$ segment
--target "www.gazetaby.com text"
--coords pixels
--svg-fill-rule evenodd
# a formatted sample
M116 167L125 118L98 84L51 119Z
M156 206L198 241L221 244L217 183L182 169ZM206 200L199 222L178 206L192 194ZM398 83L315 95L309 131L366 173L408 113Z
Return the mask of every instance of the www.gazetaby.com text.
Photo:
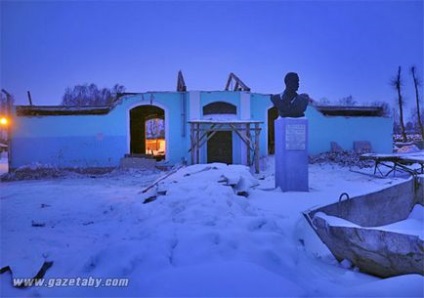
M55 278L27 279L13 278L13 285L16 287L33 287L31 286L40 287L96 287L94 288L103 287L127 287L129 284L129 278L104 278L82 277L77 277L75 278Z

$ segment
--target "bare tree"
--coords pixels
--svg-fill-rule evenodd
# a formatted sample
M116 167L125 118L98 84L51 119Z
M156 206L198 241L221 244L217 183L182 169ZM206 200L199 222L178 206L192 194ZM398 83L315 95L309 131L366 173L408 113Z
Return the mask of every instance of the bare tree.
M121 93L125 92L125 87L116 83L111 89L105 88L99 89L96 84L91 84L87 84L77 85L72 88L66 88L65 92L62 99L62 105L67 106L108 106L112 104L115 100Z
M7 113L8 108L6 107L8 106L7 103L7 99L6 95L2 92L0 94L0 114L2 115L6 115Z
M386 102L382 101L375 101L371 103L371 106L376 107L380 107L382 110L382 116L387 117L389 117L392 113L390 105Z
M331 105L331 101L328 98L324 97L322 98L318 101L318 105L324 106L328 106Z
M418 118L418 115L421 115L421 119L424 114L424 109L422 106L420 112L418 112L416 107L414 105L414 107L410 109L410 113L409 118L412 122L414 127L414 132L420 135L421 138L421 129ZM422 118L421 121L422 123Z
M353 96L349 95L351 96L344 97L339 99L338 101L339 105L344 106L355 106L357 102L353 99Z
M12 95L7 92L6 90L2 89L0 93L0 115L1 117L5 117L6 119L10 117L11 111L13 104L14 99ZM8 127L8 126L7 122L4 126L0 124L0 142L5 143L7 143L9 138L9 133L10 131Z
M13 105L14 100L14 96L8 93L6 90L2 89L0 93L0 114L8 116L11 112L11 109Z
M419 92L419 85L420 87L422 83L416 75L416 67L414 66L412 66L410 70L411 74L412 75L415 89L416 100L417 116L418 125L419 125L422 138L424 141L424 130L422 121L420 105Z
M397 76L391 81L391 85L397 90L398 100L400 119L401 133L403 141L406 142L407 140L407 136L406 136L404 120L403 113L403 100L401 90L402 85L401 74L401 66L399 66L398 69Z

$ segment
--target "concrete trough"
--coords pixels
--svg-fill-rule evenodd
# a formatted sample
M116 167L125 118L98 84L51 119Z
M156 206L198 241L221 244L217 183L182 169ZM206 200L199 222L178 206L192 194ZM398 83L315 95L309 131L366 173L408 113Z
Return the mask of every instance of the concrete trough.
M329 249L339 262L347 260L364 272L381 277L387 277L405 274L419 274L424 275L424 247L423 236L414 232L400 232L396 230L391 231L388 227L408 219L416 209L422 218L422 206L424 206L424 174L379 191L351 198L346 194L342 194L337 203L332 204L306 211L303 214L310 225ZM419 229L423 232L422 225Z

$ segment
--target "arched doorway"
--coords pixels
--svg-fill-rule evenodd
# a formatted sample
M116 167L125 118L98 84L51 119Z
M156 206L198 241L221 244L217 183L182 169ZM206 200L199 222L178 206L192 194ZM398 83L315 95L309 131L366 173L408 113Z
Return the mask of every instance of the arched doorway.
M268 131L268 154L272 154L271 155L275 153L275 137L274 130L275 132L274 125L274 121L278 118L279 114L278 115L278 110L276 107L273 107L269 108L267 113Z
M233 164L233 135L232 131L215 131L213 135L207 142L207 163L220 162L228 164ZM224 102L213 102L203 107L203 115L205 116L209 115L213 118L218 115L237 115L237 106Z
M163 109L159 107L151 105L143 105L130 109L130 155L151 156L158 160L164 159L166 155L165 138L165 114Z

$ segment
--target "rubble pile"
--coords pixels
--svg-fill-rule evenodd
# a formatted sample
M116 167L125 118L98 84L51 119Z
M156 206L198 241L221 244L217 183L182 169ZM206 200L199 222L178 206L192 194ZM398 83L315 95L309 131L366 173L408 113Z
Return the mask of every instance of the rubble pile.
M14 170L9 173L4 174L0 176L0 180L5 182L9 181L30 180L36 180L57 178L68 177L78 175L82 175L95 176L109 173L114 169L108 168L83 168L79 167L71 168L59 168L45 164L36 163L29 165L20 167Z
M7 173L1 176L1 181L6 181L27 180L35 180L49 178L56 178L61 177L65 175L62 171L57 168L48 165L36 164L31 164L33 165L24 166L17 169L9 173Z
M338 151L336 152L325 152L320 154L309 156L309 163L313 164L328 163L334 163L344 167L349 167L356 166L360 168L365 168L375 166L373 162L369 160L360 160L360 154L353 151Z

